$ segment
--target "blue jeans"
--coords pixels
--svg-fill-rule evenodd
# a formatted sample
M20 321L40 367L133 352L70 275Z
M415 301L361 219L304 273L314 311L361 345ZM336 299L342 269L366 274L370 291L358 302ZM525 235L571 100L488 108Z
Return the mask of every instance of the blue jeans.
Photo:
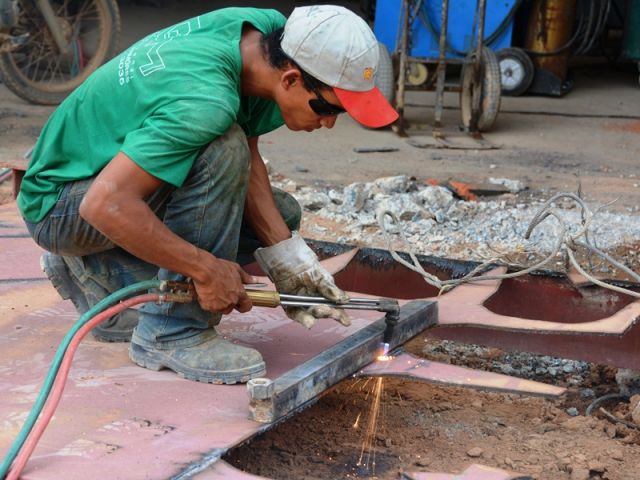
M219 258L246 264L252 261L253 253L260 243L251 228L242 222L243 212L250 171L250 154L245 134L239 126L233 125L225 134L215 140L199 155L183 185L178 188L165 185L147 199L147 203L169 229L185 240ZM79 213L80 203L92 182L92 178L67 184L56 204L44 219L36 225L27 221L27 228L38 245L55 254L61 255L91 307L111 293L133 283L150 279L186 281L184 276L144 262L118 247L82 219ZM202 310L196 301L188 304L174 303L159 304L149 303L141 306L139 321L132 341L143 346L161 348L198 345L215 334L214 326L220 321L221 315ZM291 230L298 230L301 216L300 207L293 197L279 190L274 190L274 199L285 221Z

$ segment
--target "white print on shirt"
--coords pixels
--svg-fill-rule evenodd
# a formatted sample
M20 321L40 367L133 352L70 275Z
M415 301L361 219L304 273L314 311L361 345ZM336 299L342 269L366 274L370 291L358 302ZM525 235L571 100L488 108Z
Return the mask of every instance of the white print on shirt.
M136 77L136 71L135 67L138 51L141 47L146 50L144 57L140 60L146 62L137 69L144 78L167 67L164 60L160 53L162 46L176 38L190 35L194 31L201 28L200 17L196 17L162 31L152 34L135 46L126 51L120 59L118 67L119 83L122 87Z

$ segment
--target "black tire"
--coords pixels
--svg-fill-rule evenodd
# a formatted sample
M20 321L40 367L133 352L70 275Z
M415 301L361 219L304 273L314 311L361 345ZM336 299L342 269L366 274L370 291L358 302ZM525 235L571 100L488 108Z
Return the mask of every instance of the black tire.
M55 14L66 27L65 31L77 32L70 41L74 47L69 54L61 54L52 39L42 15L34 9L21 9L18 24L11 33L16 36L29 34L29 40L13 51L0 54L0 71L7 87L17 95L33 104L54 105L59 103L101 65L114 56L117 51L121 25L116 0L51 0Z
M506 48L498 51L497 56L499 64L501 76L502 94L506 96L518 96L526 92L530 86L533 80L535 72L535 68L532 60L526 52L518 48Z
M385 44L379 42L379 64L375 79L375 85L380 91L388 102L392 105L394 105L394 101L396 89L396 77L391 56Z
M479 81L475 84L473 63L475 58L475 53L469 55L462 69L461 78L460 106L463 126L468 129L470 128L474 96L480 95L480 113L477 126L478 131L488 131L493 127L499 111L501 98L500 72L497 58L494 52L488 48L483 48L480 63L480 70Z

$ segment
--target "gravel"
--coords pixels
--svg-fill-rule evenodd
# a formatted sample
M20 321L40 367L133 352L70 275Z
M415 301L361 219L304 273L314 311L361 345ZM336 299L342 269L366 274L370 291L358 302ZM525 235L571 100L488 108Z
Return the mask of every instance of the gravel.
M543 255L552 251L561 231L558 221L550 217L535 228L529 240L523 238L530 222L547 199L521 201L515 194L502 195L499 199L490 201L466 201L455 198L451 191L443 187L425 185L407 176L380 178L372 182L354 183L342 188L291 187L288 181L274 182L275 186L284 187L294 195L304 209L343 225L335 241L344 243L381 244L384 238L376 220L379 210L393 211L400 221L399 226L410 242L405 250L412 250L416 253L469 260L482 260L500 253L529 252L533 255ZM598 211L590 227L589 233L596 246L605 250L640 239L640 216ZM581 209L574 201L562 199L552 206L574 233L581 225ZM396 226L388 226L389 231L397 241L399 237ZM509 179L497 179L502 184L509 185ZM326 228L318 227L318 233L326 233ZM598 206L589 205L594 213ZM514 190L522 188L514 183ZM314 225L308 225L312 232Z

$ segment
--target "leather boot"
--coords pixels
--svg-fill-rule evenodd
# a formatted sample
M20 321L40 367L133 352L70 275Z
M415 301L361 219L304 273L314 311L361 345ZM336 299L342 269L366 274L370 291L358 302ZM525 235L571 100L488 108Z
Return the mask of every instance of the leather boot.
M184 378L201 382L219 384L243 383L253 378L264 376L266 372L265 364L260 353L254 349L234 344L216 335L209 338L202 343L193 346L183 347L157 348L142 346L132 341L129 351L129 355L132 361L142 367L157 371L168 368Z

